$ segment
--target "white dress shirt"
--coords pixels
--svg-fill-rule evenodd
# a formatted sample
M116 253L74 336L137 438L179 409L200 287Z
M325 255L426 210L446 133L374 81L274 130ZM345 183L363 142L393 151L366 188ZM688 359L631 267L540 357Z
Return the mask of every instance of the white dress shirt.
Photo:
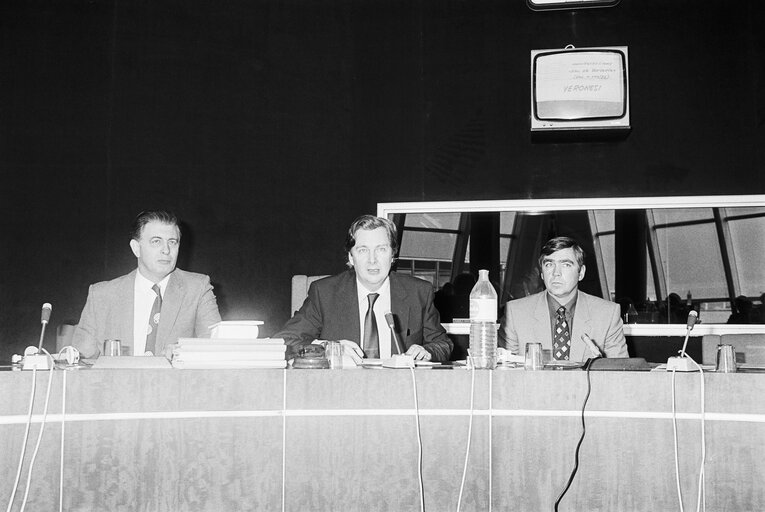
M390 279L386 278L381 287L375 292L370 291L363 286L358 280L356 282L357 286L360 332L360 345L363 350L364 326L364 322L369 305L368 294L373 293L380 294L375 302L373 309L377 325L378 332L380 359L391 358L391 343L392 339L390 330L385 319L385 313L391 311Z
M143 276L139 270L136 274L134 289L134 324L133 355L144 355L145 351L149 317L157 294L153 290L154 283ZM163 280L159 282L160 292L163 297L170 277L170 273Z

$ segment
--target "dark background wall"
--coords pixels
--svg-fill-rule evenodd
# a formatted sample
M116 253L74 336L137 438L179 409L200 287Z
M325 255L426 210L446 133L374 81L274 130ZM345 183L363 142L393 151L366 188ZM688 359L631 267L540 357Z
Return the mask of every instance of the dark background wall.
M122 275L136 266L126 236L132 218L143 208L164 207L176 210L186 222L179 267L212 275L224 319L262 319L265 334L273 333L289 317L289 284L291 275L335 273L343 268L342 244L346 227L358 214L374 212L379 201L765 193L765 49L764 10L759 1L622 0L615 8L533 13L522 0L208 1L29 0L2 3L0 20L0 360L38 341L40 305L49 300L54 306L52 324L78 320L90 283ZM633 130L625 140L593 143L532 143L529 134L529 50L566 46L628 45ZM53 348L53 328L45 344Z

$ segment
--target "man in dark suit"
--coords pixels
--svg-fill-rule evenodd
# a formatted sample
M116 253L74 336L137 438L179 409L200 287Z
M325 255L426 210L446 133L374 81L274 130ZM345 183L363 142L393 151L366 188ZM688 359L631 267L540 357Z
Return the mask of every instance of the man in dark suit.
M527 297L507 302L499 331L499 346L507 349L514 354L524 354L526 343L541 343L543 349L551 351L552 359L582 362L592 357L628 357L628 353L618 304L578 291L578 284L585 276L584 251L575 240L568 237L558 237L548 241L542 248L539 263L546 290Z
M176 269L181 236L178 219L173 213L161 210L144 211L136 217L131 234L130 246L137 260L137 269L124 276L91 285L86 303L71 342L85 359L97 357L102 353L104 339L118 339L134 355L142 355L148 352L162 356L168 346L177 342L179 337L210 337L210 326L221 320L215 296L208 276Z
M416 360L448 361L453 345L440 323L439 315L433 304L434 293L430 283L413 277L390 272L397 249L396 226L387 219L366 215L355 220L349 228L345 247L347 254L349 271L316 281L309 288L308 295L302 307L273 338L283 338L289 347L287 358L294 356L300 346L327 340L340 341L349 355L358 363L362 357L385 358L400 352L385 319L385 312L392 312L396 333L402 345L401 349Z

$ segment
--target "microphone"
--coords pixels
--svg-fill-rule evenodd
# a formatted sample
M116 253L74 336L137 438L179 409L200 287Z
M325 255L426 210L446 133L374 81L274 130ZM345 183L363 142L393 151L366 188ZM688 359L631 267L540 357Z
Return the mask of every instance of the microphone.
M41 332L37 352L40 353L42 348L45 330L46 326L49 322L52 310L52 305L47 302L43 304L41 312Z
M691 360L686 355L686 348L690 333L697 320L698 314L695 310L691 310L688 315L684 342L679 357L670 357L667 362L667 371L676 371L687 372L696 370L692 365Z
M693 328L696 323L698 317L698 313L694 310L691 310L688 315L687 322L687 328L684 342L682 348L680 357L685 357L685 352L690 332Z
M698 313L694 310L690 310L687 320L687 328L689 331L693 328L696 323L698 317Z
M49 322L52 310L52 305L49 303L44 303L42 307L41 316L41 322L42 324L46 324Z
M392 354L392 357L383 361L382 366L386 368L414 368L415 365L413 356L404 354L403 348L395 329L395 322L393 314L387 311L384 315L394 341L398 350L399 354Z
M386 312L384 316L385 316L386 322L391 332L392 337L395 343L398 350L399 354L404 354L403 348L395 329L395 321L392 312Z

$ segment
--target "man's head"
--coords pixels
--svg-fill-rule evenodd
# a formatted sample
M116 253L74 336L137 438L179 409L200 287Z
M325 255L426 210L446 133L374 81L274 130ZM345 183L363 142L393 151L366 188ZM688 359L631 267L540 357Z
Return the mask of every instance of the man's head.
M159 282L175 269L179 248L181 234L178 219L172 212L161 210L148 210L140 213L135 219L131 232L130 247L137 259L139 270L143 276L155 283Z
M574 239L567 237L557 237L548 241L542 248L539 260L541 275L547 290L560 304L565 304L572 299L577 292L579 283L585 275L585 254L583 250Z
M348 260L348 266L353 267L360 282L371 291L375 291L380 288L390 271L397 249L397 233L395 225L390 220L370 215L365 215L356 219L349 228L345 244Z

